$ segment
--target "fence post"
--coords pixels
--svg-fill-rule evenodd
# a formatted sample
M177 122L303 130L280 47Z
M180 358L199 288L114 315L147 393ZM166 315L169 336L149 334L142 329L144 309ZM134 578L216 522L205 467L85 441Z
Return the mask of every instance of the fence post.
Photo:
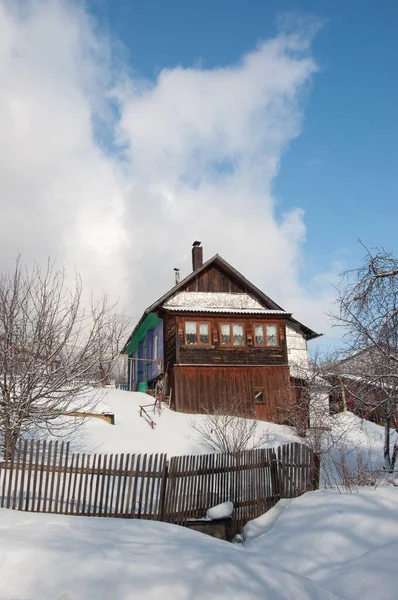
M165 505L166 493L168 477L169 473L168 466L167 455L165 458L165 464L163 473L161 481L160 500L159 507L159 520L164 522L165 512Z
M313 469L312 476L312 489L315 490L319 489L320 477L320 454L314 451L313 456L312 465Z
M271 450L271 463L270 470L271 474L272 490L272 495L277 497L279 500L281 496L280 493L280 485L278 469L278 463L275 451Z

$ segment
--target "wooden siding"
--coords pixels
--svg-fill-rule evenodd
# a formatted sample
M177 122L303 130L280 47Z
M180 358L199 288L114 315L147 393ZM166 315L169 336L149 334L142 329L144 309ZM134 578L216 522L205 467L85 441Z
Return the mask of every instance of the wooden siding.
M193 292L219 292L242 293L247 291L238 280L226 274L220 267L211 266L200 273L184 287L184 291Z
M277 422L283 422L283 407L292 402L289 370L289 366L237 366L233 367L191 366L175 366L174 371L174 405L177 411L189 413L214 413L221 409L239 401L247 417L256 415L259 419ZM254 405L254 391L259 389L264 390L265 403L260 405Z
M171 368L176 362L176 354L177 332L177 328L175 314L165 313L163 320L164 328L164 369L167 370Z
M196 314L188 313L189 314L176 316L177 327L176 350L176 364L209 365L288 365L287 356L285 326L284 320L280 318L241 316L235 314L211 316L200 313ZM207 321L210 326L210 337L211 344L207 346L201 345L185 345L184 332L186 320L193 321ZM220 344L220 329L222 323L243 323L245 330L245 336L246 346L228 346ZM254 325L267 323L277 323L279 346L253 346L254 336Z

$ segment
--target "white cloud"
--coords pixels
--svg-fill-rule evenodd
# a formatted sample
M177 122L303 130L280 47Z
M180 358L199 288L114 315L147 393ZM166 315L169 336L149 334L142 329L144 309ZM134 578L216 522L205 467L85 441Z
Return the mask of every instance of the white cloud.
M278 218L272 188L283 155L292 139L300 134L304 93L317 68L310 54L310 37L282 34L262 44L234 65L212 69L164 69L153 83L132 78L126 65L113 63L112 41L99 34L96 25L78 3L59 0L26 1L17 12L11 3L0 4L0 212L3 232L0 243L0 267L8 265L19 249L40 259L49 251L68 267L75 265L94 288L111 288L114 294L129 300L129 312L135 317L173 283L173 267L181 267L183 276L190 271L190 245L195 238L203 241L206 257L218 252L281 304L314 327L320 326L322 306L329 297L325 287L317 287L317 294L307 292L299 282L306 231L303 211L298 207ZM123 152L113 153L100 143L99 124L123 146ZM110 108L109 102L118 102L118 119Z

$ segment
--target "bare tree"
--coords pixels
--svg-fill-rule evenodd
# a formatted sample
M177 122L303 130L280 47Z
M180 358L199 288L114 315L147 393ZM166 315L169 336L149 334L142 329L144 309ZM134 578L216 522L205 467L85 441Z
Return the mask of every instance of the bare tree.
M376 248L373 252L367 249L361 266L342 275L337 301L338 311L332 315L335 325L343 327L348 358L336 365L335 372L344 383L344 389L355 402L363 408L365 415L378 414L384 421L385 433L384 456L386 469L393 471L398 453L398 441L391 446L390 434L392 425L398 432L396 420L398 393L398 259L383 249Z
M110 304L106 295L96 302L92 298L88 307L83 306L83 292L81 278L76 274L73 289L67 289L64 271L56 269L50 259L44 269L37 266L30 270L23 266L19 256L13 271L0 275L0 434L3 444L12 449L19 437L34 427L40 427L64 433L76 420L59 420L60 416L71 412L92 411L101 398L100 388L94 393L87 394L93 382L102 385L108 375L108 366L119 352L119 344L126 325L125 317L116 315L116 306Z
M268 434L257 435L258 423L254 414L248 417L247 411L242 409L242 403L239 397L232 397L227 407L226 403L214 414L207 414L204 420L192 420L190 424L192 429L195 431L197 441L212 450L227 454L263 447L268 440Z

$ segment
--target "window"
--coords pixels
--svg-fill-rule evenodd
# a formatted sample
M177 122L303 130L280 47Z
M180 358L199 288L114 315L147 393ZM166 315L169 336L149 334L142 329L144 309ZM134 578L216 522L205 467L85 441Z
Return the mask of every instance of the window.
M229 345L231 342L230 324L222 324L221 327L221 343L225 345Z
M221 324L221 345L227 345L242 346L245 344L244 333L244 328L243 324L235 323L231 324Z
M207 323L199 323L199 340L200 344L209 344L209 327Z
M186 322L185 324L186 344L191 345L197 344L197 323L195 322Z
M199 322L190 322L186 321L185 324L185 343L188 345L209 345L210 341L210 330L209 323Z
M156 360L158 357L158 350L159 334L156 334L154 338L153 358L154 359Z
M236 345L244 345L244 329L242 324L233 324L233 344Z
M264 345L265 343L264 330L264 326L262 325L256 325L255 328L255 344L258 345Z
M254 403L257 404L264 404L265 402L265 393L263 389L255 389L254 392Z
M266 327L267 341L267 345L270 346L276 346L278 345L277 326L276 324L267 324Z
M254 332L254 337L255 345L260 346L278 346L278 335L277 324L267 324L265 325L261 324L259 325L255 325Z

